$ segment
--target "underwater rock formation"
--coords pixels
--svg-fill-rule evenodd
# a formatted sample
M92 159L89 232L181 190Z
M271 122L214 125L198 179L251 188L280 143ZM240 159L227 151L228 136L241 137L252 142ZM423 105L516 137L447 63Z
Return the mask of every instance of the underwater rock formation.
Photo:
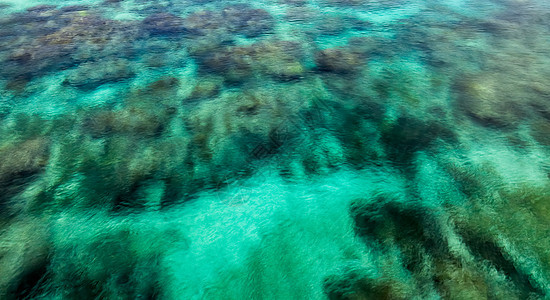
M286 80L297 79L304 75L305 69L301 62L301 50L299 45L295 43L287 41L275 41L255 43L247 47L228 47L209 56L200 58L201 65L206 69L221 74L228 82L242 82L250 79L258 75L266 75L279 80Z
M106 83L115 83L133 77L135 74L131 68L129 62L123 59L117 59L113 60L106 60L98 62L88 62L78 65L80 66L66 77L65 84L73 86L83 90L93 90Z
M546 146L550 146L550 124L546 121L539 121L531 125L531 134L535 139L537 141L541 144Z
M328 5L339 6L344 6L342 7L351 6L360 6L365 4L370 1L366 0L325 0L325 1Z
M168 35L173 34L182 33L184 29L184 20L179 17L169 13L156 13L148 16L143 20L143 25L144 29L152 34L164 35Z
M231 48L227 48L214 53L210 56L200 58L201 66L206 69L220 74L227 80L231 82L240 82L249 78L252 74L252 64L249 58L250 49L243 47L233 47Z
M322 35L340 35L345 33L348 29L346 19L340 16L335 16L333 17L324 17L319 19L319 24L317 28Z
M43 26L39 23L30 23L30 28L40 28L41 32L31 33L32 37L29 41L25 39L19 39L14 47L10 50L6 67L0 72L6 76L15 77L19 76L38 77L48 73L69 68L81 62L107 57L122 56L129 51L128 43L137 38L137 32L131 24L105 19L100 16L95 12L82 7L76 7L72 9L53 10L53 8L49 7L37 11L33 10L27 13L43 13L53 11L56 17L52 25L46 20L39 22L47 22L48 26ZM17 31L23 37L30 33ZM19 24L18 28L27 24Z
M318 69L322 71L335 73L342 74L351 74L356 72L362 67L364 63L364 59L361 55L344 48L331 48L323 50L316 53L315 57L315 61Z
M385 144L389 158L398 163L408 162L412 158L416 151L427 149L429 147L439 139L449 141L453 141L455 137L453 132L442 124L436 121L421 120L408 116L403 116L390 124L383 124L381 130L381 141Z
M0 214L1 218L15 214L18 210L11 206L15 203L10 203L10 198L21 192L29 182L36 178L39 173L43 172L47 165L50 153L50 140L44 137L35 137L24 141L0 147L0 154L3 158L0 164Z
M296 6L303 6L307 4L308 2L308 0L280 0L280 3L285 4Z
M194 87L189 98L193 99L212 98L218 95L220 91L222 82L221 78L214 77L212 78L201 78L199 82Z
M373 242L378 243L388 250L396 246L400 249L402 267L416 277L417 288L403 282L399 284L401 291L407 294L420 292L432 282L441 296L452 298L461 297L513 297L526 298L543 296L544 292L538 286L534 277L523 272L520 261L514 259L510 249L506 249L495 240L496 235L478 232L482 227L468 227L477 222L465 222L462 209L451 217L456 227L456 233L468 249L450 251L445 235L445 226L442 222L443 212L436 213L429 208L414 207L419 204L404 203L382 196L371 200L358 200L353 202L350 211L355 224L355 229L358 235L365 238L368 243ZM380 292L381 288L376 289L367 283L376 281L368 278L361 279L362 285L354 284L348 293L357 293L367 296ZM500 280L498 275L484 273L483 268L486 263L508 278L513 284L497 288L493 285ZM429 272L433 275L425 277L423 272ZM332 293L344 291L333 288ZM477 260L467 259L472 254ZM385 287L386 293L392 289ZM348 284L354 281L349 279ZM456 213L456 209L450 211Z
M324 281L324 290L330 300L343 299L406 299L405 292L399 289L403 289L399 282L392 281L384 278L377 278L359 268L348 267L344 273L327 277Z
M291 7L287 9L285 15L285 19L289 22L294 23L309 24L314 22L314 20L319 18L319 12L306 6L299 6L297 7Z
M208 10L201 10L193 13L185 18L182 23L183 28L187 34L196 35L207 35L221 28L223 24L222 19L220 14L216 12Z
M463 77L456 83L455 90L458 92L457 103L458 108L462 110L477 121L485 125L490 125L503 127L514 126L520 121L522 113L522 107L518 103L512 102L505 96L505 92L499 86L501 83L495 81L492 77L482 76L470 78Z
M0 250L0 269L4 270L5 274L0 280L0 297L7 299L17 299L35 297L44 291L43 286L49 277L48 270L50 250L51 245L49 241L46 226L47 220L41 219L42 224L16 220L7 230L3 230L0 240L1 247Z
M124 105L121 109L115 110L103 110L93 111L86 117L83 123L83 129L92 136L99 137L117 134L127 135L141 137L152 137L160 135L169 120L176 112L174 98L174 92L180 83L176 78L170 77L164 77L152 83L148 86L141 90L136 91L128 95Z
M142 136L156 136L162 131L165 120L162 115L158 115L142 109L136 108L130 108L118 111L108 111L98 112L88 117L85 126L93 136L103 136L107 134L128 134Z
M4 158L0 167L0 177L2 182L8 182L13 180L13 178L18 176L25 177L29 174L34 174L41 170L47 163L49 143L48 139L41 137L31 139L27 140L13 146L6 146L2 147L2 157Z
M242 34L248 37L256 37L271 32L275 25L275 20L265 9L256 9L246 4L237 4L225 7L222 11L222 16L225 22L227 22L228 29L232 32Z

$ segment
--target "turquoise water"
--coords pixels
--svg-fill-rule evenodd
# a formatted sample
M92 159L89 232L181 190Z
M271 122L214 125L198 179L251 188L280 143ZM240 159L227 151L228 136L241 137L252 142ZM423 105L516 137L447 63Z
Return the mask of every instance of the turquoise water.
M550 5L541 0L444 1L396 0L269 0L249 2L208 0L167 0L45 1L0 0L0 299L548 299L550 287Z

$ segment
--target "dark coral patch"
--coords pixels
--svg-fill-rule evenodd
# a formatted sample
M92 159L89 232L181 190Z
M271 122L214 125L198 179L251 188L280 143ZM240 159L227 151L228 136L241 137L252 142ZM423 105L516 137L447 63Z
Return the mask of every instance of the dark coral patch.
M6 200L23 189L25 185L33 179L35 175L43 171L48 161L49 157L50 140L42 137L35 137L22 142L10 145L0 148L0 156L2 159L0 162L0 209L4 205ZM5 213L5 209L1 209Z
M318 69L322 71L334 73L345 74L349 74L357 72L364 64L364 57L357 53L345 48L330 48L318 52L315 56L315 61Z
M131 78L135 75L128 61L123 59L116 59L114 60L110 60L98 62L90 62L82 64L68 76L64 83L78 88L84 90L92 90L103 84L120 82L120 81Z
M256 37L271 32L275 25L275 20L266 10L254 8L246 4L236 4L223 8L222 15L230 31L242 34L248 37Z
M211 55L199 58L202 66L205 70L214 72L224 76L227 81L234 82L241 82L250 78L254 75L266 75L279 80L288 80L301 78L305 72L305 68L301 62L301 48L298 44L287 41L271 41L269 42L256 43L246 47L227 47Z
M203 10L194 13L186 17L183 21L182 25L186 33L192 35L206 35L210 34L223 27L222 20L222 16L218 12L207 10Z
M152 34L164 35L168 35L182 33L184 30L184 20L178 16L168 13L155 13L150 15L143 20L143 26L146 31Z

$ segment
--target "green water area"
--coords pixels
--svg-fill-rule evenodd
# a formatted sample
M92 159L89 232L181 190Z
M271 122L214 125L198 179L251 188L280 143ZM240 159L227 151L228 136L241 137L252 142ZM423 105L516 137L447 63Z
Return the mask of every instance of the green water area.
M297 300L304 299L390 300L426 299L550 299L550 2L543 0L377 0L0 0L0 299L268 299Z

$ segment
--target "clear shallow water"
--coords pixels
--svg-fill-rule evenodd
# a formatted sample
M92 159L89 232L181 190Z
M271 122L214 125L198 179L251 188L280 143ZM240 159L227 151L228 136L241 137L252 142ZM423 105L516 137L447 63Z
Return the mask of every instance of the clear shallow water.
M549 154L550 112L549 6L541 1L435 1L289 0L243 3L235 1L3 1L0 8L0 297L4 299L448 299L547 299L550 287L550 215Z

